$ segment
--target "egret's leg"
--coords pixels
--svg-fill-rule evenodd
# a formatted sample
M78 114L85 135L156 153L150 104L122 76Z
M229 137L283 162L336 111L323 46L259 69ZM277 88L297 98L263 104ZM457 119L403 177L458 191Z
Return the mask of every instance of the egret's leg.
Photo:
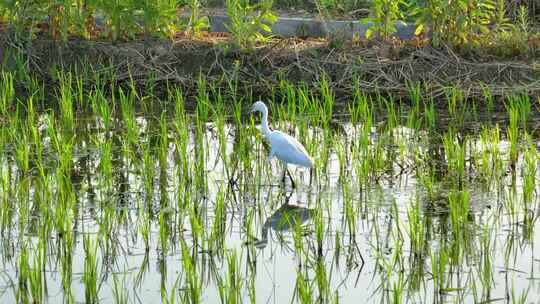
M285 184L285 182L287 169L285 166L285 170L284 168L282 179L281 179L283 184Z
M311 166L310 171L309 185L311 186L312 184L313 172L314 170Z
M296 187L295 183L288 169L286 169L286 171L290 179L292 186L293 189L297 188Z

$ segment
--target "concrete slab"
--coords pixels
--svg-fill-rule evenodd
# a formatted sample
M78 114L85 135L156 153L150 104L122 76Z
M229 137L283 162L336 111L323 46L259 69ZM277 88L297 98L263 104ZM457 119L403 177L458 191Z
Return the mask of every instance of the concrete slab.
M272 34L278 36L287 38L292 37L324 37L336 35L341 35L346 38L351 38L355 36L364 37L368 28L373 24L371 23L365 23L358 21L347 21L321 20L310 18L284 17L278 17L278 21L274 24L270 26L272 30ZM399 20L395 25L396 31L393 36L403 39L410 39L414 37L415 28L414 24L408 24ZM227 15L214 15L209 17L212 32L227 32L225 25L229 19Z
M358 37L365 37L366 31L373 23L364 23L360 21L349 21L323 20L312 18L290 17L278 17L278 21L274 25L269 25L272 30L272 35L285 38L296 37L311 37L318 38L339 35L345 38L350 39L356 35ZM414 37L415 28L414 24L408 24L399 20L395 25L396 31L393 36L403 39L410 39ZM209 15L210 32L228 32L225 24L229 21L229 17L225 15ZM96 16L96 23L100 26L104 25L102 16Z

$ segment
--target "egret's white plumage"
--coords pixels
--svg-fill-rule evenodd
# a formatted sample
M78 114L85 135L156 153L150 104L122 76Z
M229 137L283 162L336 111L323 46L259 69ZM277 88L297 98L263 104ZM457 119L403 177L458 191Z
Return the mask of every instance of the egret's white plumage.
M291 164L297 165L309 168L313 167L313 161L303 146L298 140L291 136L287 134L280 131L272 131L270 135L267 138L271 145L271 149L269 157L275 156L279 159L286 163Z
M313 160L309 155L303 145L295 138L281 131L272 131L268 125L268 108L262 101L258 101L253 104L252 112L262 112L262 124L261 131L270 144L271 148L269 155L269 160L274 156L276 157L285 163L285 168L288 164L292 164L309 168L312 168L314 164ZM291 176L291 181L294 187L294 182Z

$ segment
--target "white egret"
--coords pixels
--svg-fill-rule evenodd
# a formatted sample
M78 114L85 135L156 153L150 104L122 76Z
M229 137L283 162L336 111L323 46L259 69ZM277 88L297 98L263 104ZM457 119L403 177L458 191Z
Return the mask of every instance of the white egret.
M285 133L276 130L272 131L268 125L268 109L264 102L258 101L253 104L251 112L262 112L262 126L261 130L266 139L270 143L271 149L268 157L270 161L274 155L285 164L285 169L283 175L282 181L285 182L285 174L288 174L294 189L296 187L293 179L287 168L288 164L292 164L309 168L312 168L314 164L313 160L309 155L303 145L295 138Z

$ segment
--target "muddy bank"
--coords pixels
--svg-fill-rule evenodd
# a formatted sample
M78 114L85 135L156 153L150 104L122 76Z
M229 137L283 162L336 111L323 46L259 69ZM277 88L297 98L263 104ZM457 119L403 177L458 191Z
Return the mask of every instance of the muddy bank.
M35 39L30 46L19 47L4 36L0 53L4 58L4 69L11 69L15 66L14 53L20 56L28 70L42 78L44 82L55 81L55 67L103 75L102 80L112 73L120 84L131 79L137 83L143 83L152 78L157 86L174 83L184 86L187 90L194 89L200 74L218 87L225 87L234 82L243 87L247 85L253 93L262 95L272 90L282 80L313 85L323 77L327 77L338 98L347 98L356 87L370 93L379 91L402 95L407 91L407 82L414 81L426 82L434 97L443 94L446 86L458 86L469 92L470 96L482 95L483 88L489 88L494 96L502 96L513 91L527 92L532 96L538 96L540 91L540 65L536 58L503 60L490 57L474 58L461 56L449 48L433 48L424 41L417 40L384 42L368 41L349 42L318 39L279 39L256 47L249 51L238 50L231 45L228 34L224 33L196 40L180 37L174 41L144 40L125 42L91 41L74 39L64 43L43 38ZM89 82L96 77L88 77Z

